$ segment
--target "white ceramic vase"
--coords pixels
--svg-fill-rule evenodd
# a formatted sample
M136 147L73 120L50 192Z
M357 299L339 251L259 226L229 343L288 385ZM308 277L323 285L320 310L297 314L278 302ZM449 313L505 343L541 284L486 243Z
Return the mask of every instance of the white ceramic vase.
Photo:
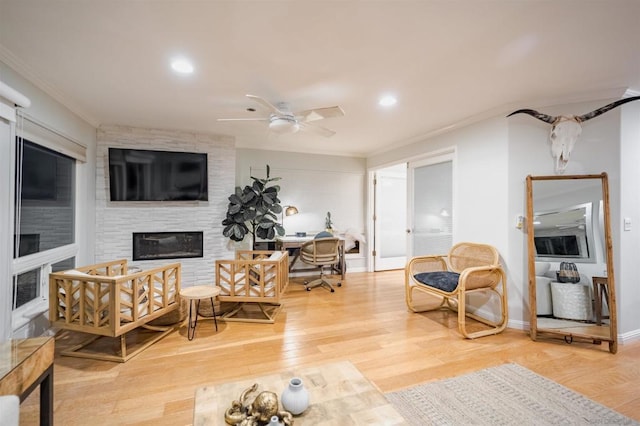
M272 416L270 421L267 426L282 426L283 424L283 423L279 421L279 417L277 416Z
M300 378L295 377L290 380L288 387L283 390L281 397L281 402L284 409L294 415L298 415L304 412L309 405L309 397L308 392Z

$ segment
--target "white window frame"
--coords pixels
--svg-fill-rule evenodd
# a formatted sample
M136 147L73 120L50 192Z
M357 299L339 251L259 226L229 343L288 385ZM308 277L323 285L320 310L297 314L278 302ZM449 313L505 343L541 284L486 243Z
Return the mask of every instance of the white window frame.
M12 294L15 287L15 279L17 275L40 268L40 295L34 299L17 308L12 311L12 327L14 331L24 326L34 317L47 311L49 307L49 293L48 282L49 274L52 270L51 265L72 257L77 257L78 251L78 246L75 242L71 244L40 252L14 259L12 265Z
M70 157L74 160L74 192L73 196L74 208L74 230L73 243L21 257L13 258L11 266L11 294L15 291L15 282L17 275L40 268L39 296L14 310L11 302L12 314L12 331L15 332L26 325L35 317L48 311L49 307L49 275L52 269L51 265L72 257L77 258L79 253L77 225L79 208L78 201L79 185L78 172L80 163L86 161L86 148L74 140L56 131L49 128L41 122L30 117L25 118L23 113L16 125L15 137L22 137L33 143ZM15 200L16 139L14 136L11 146L11 199ZM15 232L13 226L15 219L15 204L11 202L11 212L12 236ZM75 151L69 147L74 147Z

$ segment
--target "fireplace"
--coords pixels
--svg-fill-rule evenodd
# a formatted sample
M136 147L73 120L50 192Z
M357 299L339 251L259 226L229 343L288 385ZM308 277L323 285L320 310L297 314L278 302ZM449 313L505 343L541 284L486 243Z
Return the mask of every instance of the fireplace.
M203 257L203 232L149 232L145 233L133 233L133 260L148 260L167 259L188 258Z

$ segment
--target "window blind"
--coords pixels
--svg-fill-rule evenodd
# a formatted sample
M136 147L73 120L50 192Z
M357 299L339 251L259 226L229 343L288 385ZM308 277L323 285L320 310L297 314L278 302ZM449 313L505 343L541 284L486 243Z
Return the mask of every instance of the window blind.
M23 119L21 125L15 127L17 136L31 141L37 144L68 156L82 162L86 162L86 154L87 148L83 144L64 134L51 128L38 120L28 115L21 110L18 110L18 116Z

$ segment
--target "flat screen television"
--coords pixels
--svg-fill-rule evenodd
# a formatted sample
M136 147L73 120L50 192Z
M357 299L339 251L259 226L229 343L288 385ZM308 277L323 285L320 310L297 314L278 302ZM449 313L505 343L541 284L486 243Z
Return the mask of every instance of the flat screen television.
M580 248L577 236L575 235L565 235L561 236L552 236L534 237L535 248L538 256L555 257L581 257Z
M208 191L207 153L163 151L116 148L109 148L108 158L109 168L110 201L208 201Z

